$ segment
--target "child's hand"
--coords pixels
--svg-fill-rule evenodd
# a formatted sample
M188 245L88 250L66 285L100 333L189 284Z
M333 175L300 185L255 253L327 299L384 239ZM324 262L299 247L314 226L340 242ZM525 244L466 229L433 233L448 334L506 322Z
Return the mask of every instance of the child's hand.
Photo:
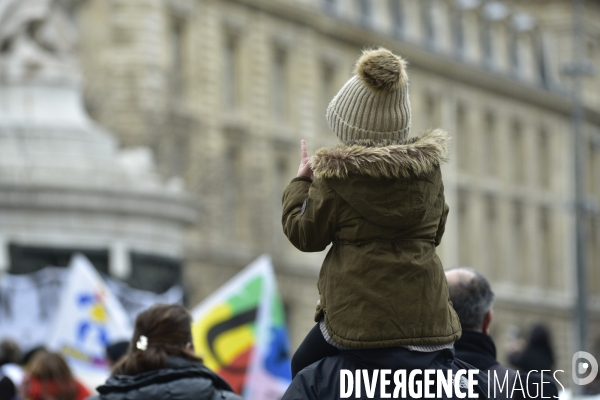
M301 160L300 165L298 171L297 177L303 177L310 178L312 181L314 178L313 172L310 166L310 159L307 152L305 140L301 140Z

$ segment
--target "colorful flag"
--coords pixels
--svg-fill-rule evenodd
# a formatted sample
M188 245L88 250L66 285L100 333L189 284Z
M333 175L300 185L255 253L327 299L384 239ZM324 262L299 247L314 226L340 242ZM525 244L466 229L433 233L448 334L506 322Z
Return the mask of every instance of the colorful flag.
M108 374L108 365L105 355L105 349L106 345L118 340L130 340L132 329L128 315L90 262L82 254L75 254L72 259L69 268L68 277L65 284L53 325L50 331L47 344L49 348L61 352L74 370L81 375Z
M256 260L214 293L192 311L194 321L192 329L196 351L203 359L207 366L225 378L237 393L243 394L246 399L259 400L277 399L281 397L291 381L289 346L283 305L278 292L270 257L263 255Z

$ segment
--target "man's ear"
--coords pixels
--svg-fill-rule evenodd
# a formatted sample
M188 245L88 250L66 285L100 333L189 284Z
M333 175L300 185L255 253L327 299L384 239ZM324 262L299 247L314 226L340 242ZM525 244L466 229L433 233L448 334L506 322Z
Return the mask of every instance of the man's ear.
M482 327L482 333L489 335L490 333L490 328L493 317L493 310L489 310L485 315Z
M189 343L186 343L185 349L191 352L192 353L196 352L195 351L194 346L192 342L187 342Z

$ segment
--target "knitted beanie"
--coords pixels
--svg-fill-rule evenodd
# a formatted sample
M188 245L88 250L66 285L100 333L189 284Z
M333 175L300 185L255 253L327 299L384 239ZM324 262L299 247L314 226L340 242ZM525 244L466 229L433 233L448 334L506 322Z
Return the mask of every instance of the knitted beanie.
M381 140L385 139L396 140L402 140L408 137L411 123L411 110L408 92L408 77L406 71L406 61L383 47L375 50L364 50L356 64L355 75L345 84L331 102L327 109L326 118L330 127L342 142L346 142L359 139Z

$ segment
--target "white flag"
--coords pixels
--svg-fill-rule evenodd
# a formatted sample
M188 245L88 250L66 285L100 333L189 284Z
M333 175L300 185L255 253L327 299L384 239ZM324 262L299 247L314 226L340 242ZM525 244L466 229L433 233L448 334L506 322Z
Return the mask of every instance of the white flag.
M7 274L0 276L0 341L7 339L15 340L23 350L28 350L46 343L50 331L57 316L62 292L66 285L70 270L63 267L48 267L32 273L15 275ZM110 277L104 277L104 281L128 314L131 324L139 313L155 304L164 303L183 304L184 292L182 286L176 285L161 294L135 289L125 283ZM21 310L27 310L26 314Z
M6 274L0 277L0 340L9 339L16 340L20 347L26 351L46 343L50 329L55 317L64 284L68 276L66 268L49 267L33 273L20 275L12 275Z
M108 365L105 354L105 346L119 340L130 340L132 329L127 313L89 261L82 254L77 254L72 258L69 268L69 274L63 291L53 327L51 328L47 344L49 348L61 352L73 369L82 374L104 373L108 372Z

